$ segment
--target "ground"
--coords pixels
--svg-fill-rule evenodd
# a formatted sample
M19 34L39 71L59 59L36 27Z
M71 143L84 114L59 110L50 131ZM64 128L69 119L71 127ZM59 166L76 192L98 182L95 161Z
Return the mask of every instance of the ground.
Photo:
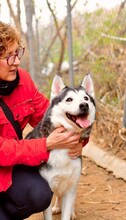
M126 220L126 183L125 181L120 179L116 179L113 175L102 168L97 166L94 162L85 157L83 157L83 166L82 173L79 184L78 184L76 200L76 206L75 204L76 210L77 220ZM38 213L28 218L27 220L43 220L42 213ZM53 220L60 220L60 215L55 215L54 217L53 215Z

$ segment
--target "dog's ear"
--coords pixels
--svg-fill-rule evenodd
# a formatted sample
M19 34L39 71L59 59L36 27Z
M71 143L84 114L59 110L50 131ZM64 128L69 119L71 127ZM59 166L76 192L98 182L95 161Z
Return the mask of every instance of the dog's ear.
M56 75L55 76L52 83L51 92L50 97L50 101L58 95L59 95L59 94L65 86L60 76Z
M81 86L83 86L88 94L94 98L95 94L94 96L94 88L92 79L90 74L87 74L84 78L82 83Z

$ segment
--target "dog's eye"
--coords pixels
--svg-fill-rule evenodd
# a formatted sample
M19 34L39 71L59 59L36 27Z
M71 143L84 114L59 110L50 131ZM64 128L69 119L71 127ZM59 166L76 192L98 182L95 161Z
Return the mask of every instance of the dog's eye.
M74 99L71 98L68 98L67 97L66 102L70 102Z
M86 96L84 96L84 100L87 101L90 99Z

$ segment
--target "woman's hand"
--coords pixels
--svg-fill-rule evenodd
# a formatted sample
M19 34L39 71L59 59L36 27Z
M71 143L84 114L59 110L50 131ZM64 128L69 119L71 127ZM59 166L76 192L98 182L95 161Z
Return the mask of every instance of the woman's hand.
M76 146L75 148L69 150L68 155L69 155L71 159L75 159L80 156L82 155L82 142L79 142Z
M47 150L58 149L68 149L69 151L69 153L70 157L74 157L76 153L76 156L80 156L82 148L82 144L79 143L80 138L80 134L75 134L75 133L71 131L67 131L64 127L60 127L56 129L47 137Z

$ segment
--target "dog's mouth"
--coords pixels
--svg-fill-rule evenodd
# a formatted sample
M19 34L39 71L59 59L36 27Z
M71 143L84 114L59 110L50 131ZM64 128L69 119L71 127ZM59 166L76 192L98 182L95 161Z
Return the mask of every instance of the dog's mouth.
M76 115L77 116L73 115L72 115L68 113L66 113L67 118L76 124L78 127L86 129L84 128L87 128L90 124L90 122L87 117L88 117L88 114L84 114Z

